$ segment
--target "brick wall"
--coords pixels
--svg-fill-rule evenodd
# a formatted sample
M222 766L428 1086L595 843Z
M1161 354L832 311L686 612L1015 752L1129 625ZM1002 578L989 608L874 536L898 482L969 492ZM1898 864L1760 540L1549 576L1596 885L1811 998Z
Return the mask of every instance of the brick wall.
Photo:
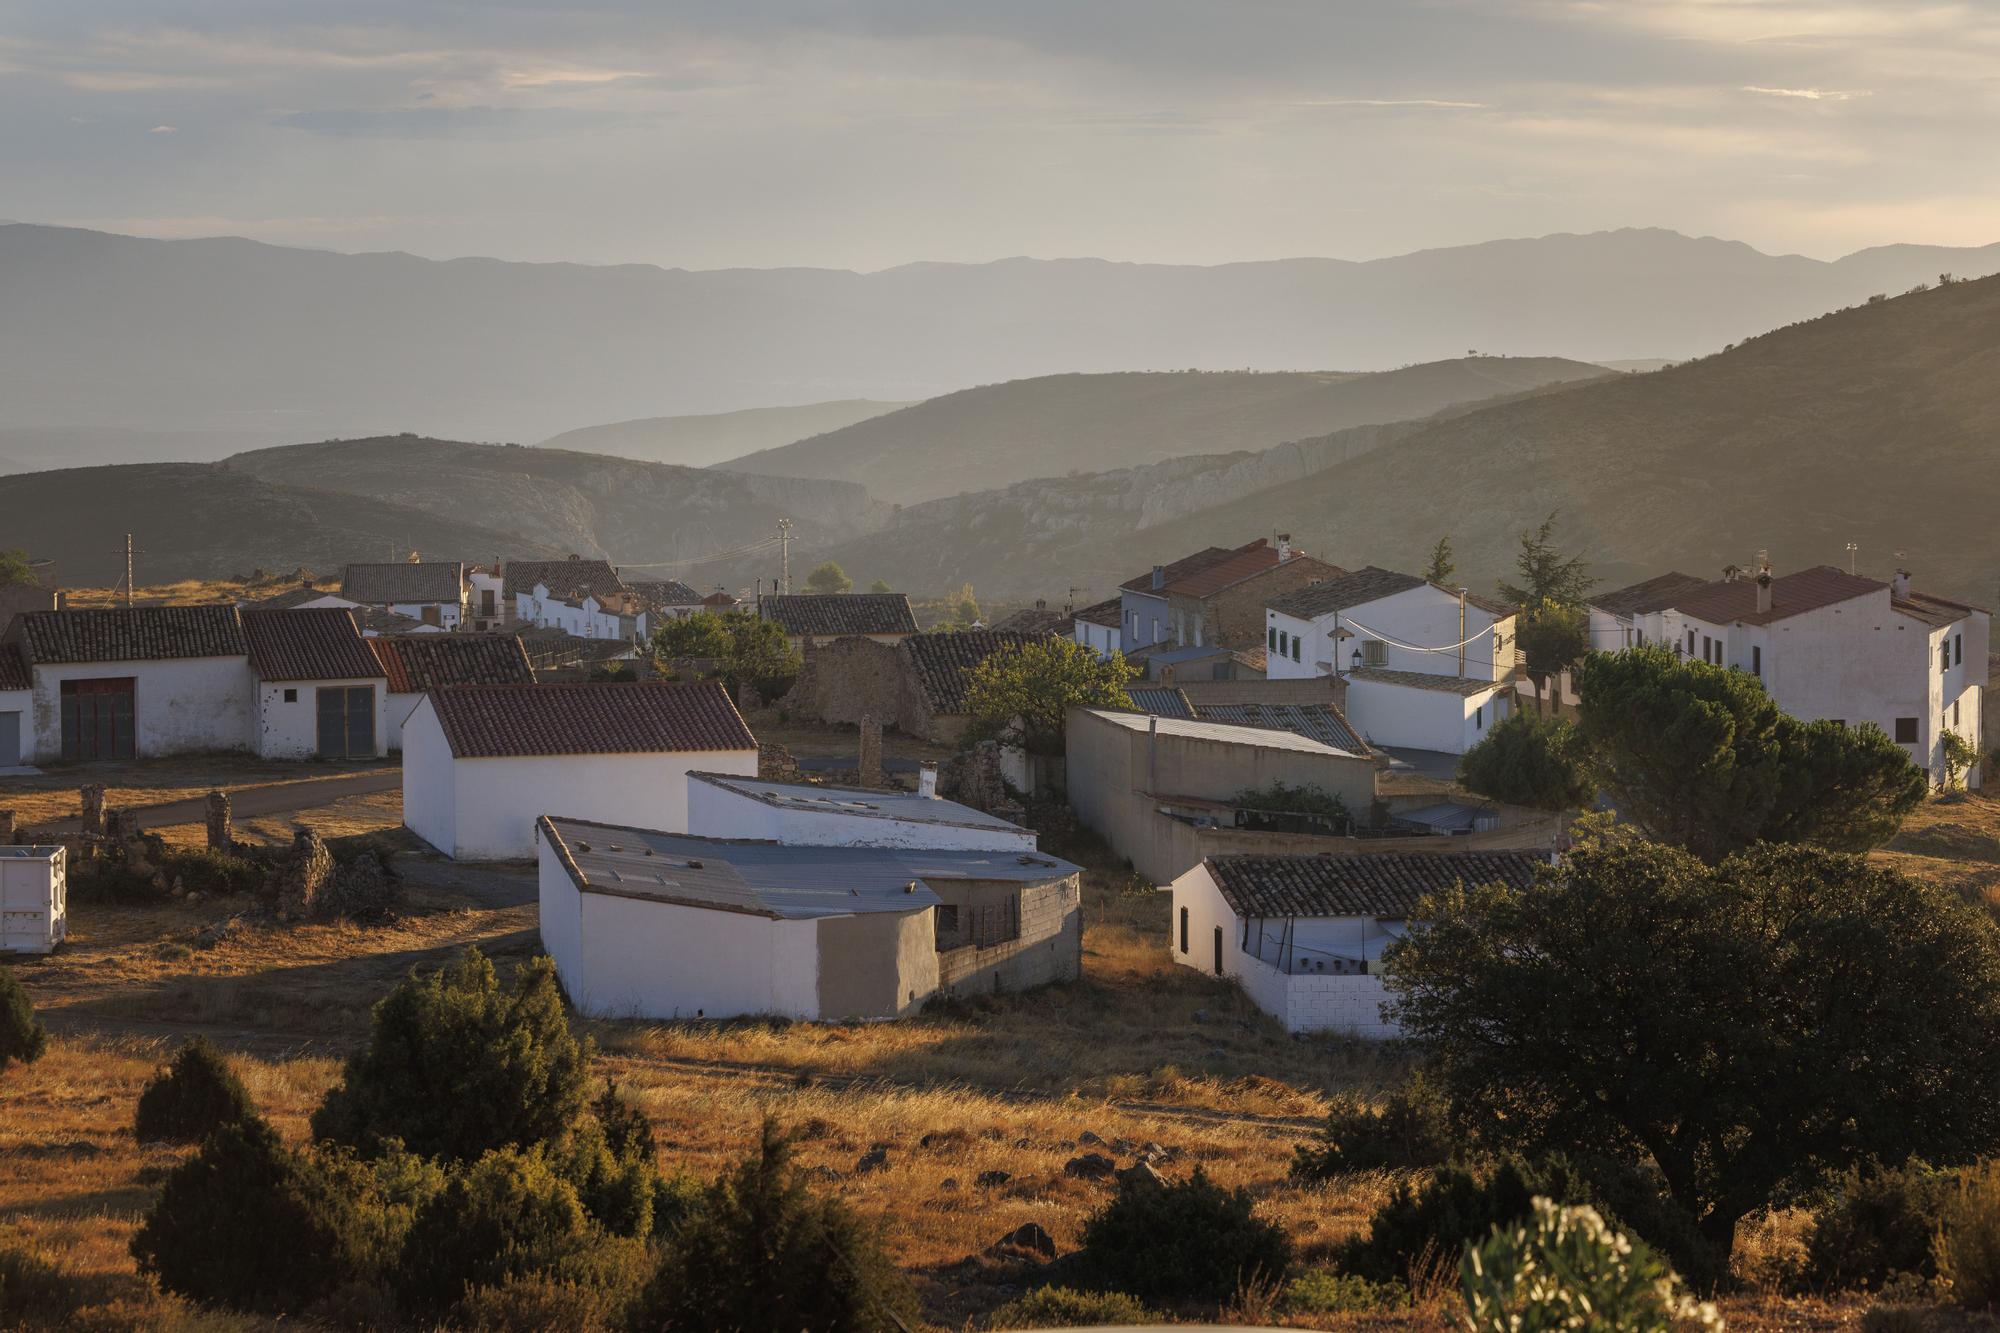
M1017 939L983 949L968 945L939 953L939 991L949 994L1014 991L1059 981L1077 980L1081 974L1080 876L1020 890L1020 933ZM951 886L935 886L949 894Z

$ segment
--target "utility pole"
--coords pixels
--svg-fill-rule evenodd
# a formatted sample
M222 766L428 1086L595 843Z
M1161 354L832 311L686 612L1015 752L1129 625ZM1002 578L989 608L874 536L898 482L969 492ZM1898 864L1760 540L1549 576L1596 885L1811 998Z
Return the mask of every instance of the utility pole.
M126 593L125 604L127 609L131 609L134 604L133 536L128 532L125 543L125 585Z
M783 593L789 595L792 590L790 576L789 549L792 539L793 519L782 518L778 521L781 545L781 572Z

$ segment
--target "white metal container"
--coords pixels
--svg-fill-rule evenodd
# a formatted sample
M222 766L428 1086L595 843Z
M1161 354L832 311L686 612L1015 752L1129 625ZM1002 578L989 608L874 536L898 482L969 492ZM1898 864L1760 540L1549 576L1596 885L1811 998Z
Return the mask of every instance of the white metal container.
M0 952L47 954L66 937L66 848L60 845L41 846L0 846Z

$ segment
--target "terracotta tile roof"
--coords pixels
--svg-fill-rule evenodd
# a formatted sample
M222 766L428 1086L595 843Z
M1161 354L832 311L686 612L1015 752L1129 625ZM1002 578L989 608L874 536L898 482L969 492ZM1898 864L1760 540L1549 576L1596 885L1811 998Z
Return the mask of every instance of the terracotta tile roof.
M446 687L428 695L456 758L526 757L754 750L757 742L719 681L587 684L479 685Z
M241 612L252 668L262 680L277 681L370 679L384 674L349 610L342 608L301 608L284 610L252 609Z
M937 632L913 635L899 643L896 650L909 665L914 681L933 714L958 714L966 710L965 693L968 673L1000 648L1030 643L1043 636L1001 630L971 630L955 632Z
M1345 572L1337 567L1309 556L1295 553L1282 562L1276 549L1261 543L1255 547L1238 552L1227 559L1178 580L1169 581L1163 590L1167 595L1199 599L1209 597L1248 580L1281 567L1308 569L1327 579Z
M343 574L341 595L357 602L374 605L440 603L455 604L462 600L465 587L465 566L459 562L432 561L362 564L349 564Z
M359 606L352 611L361 628L378 636L398 636L412 634L436 634L442 632L439 626L427 626L424 621L380 606Z
M1112 599L1077 610L1074 615L1074 620L1105 627L1120 628L1122 624L1122 599Z
M607 560L572 557L564 560L544 561L507 561L504 567L503 592L510 601L517 594L531 594L538 583L544 584L559 598L587 592L602 601L626 591L626 584Z
M916 634L918 628L906 594L898 593L847 593L770 595L762 599L762 617L777 623L791 636L829 636L887 634Z
M720 609L732 608L740 605L742 600L734 595L723 591L718 591L701 598L701 604L706 607Z
M689 607L703 604L703 595L690 586L677 580L630 581L627 586L632 594L649 610L658 610L671 607Z
M1425 580L1415 575L1405 574L1373 566L1352 571L1339 571L1323 581L1287 592L1267 600L1267 609L1302 619L1307 619L1356 606L1425 585Z
M1210 547L1163 566L1163 586L1179 581L1230 558L1245 548ZM1122 590L1149 593L1159 592L1153 587L1153 576L1150 571L1120 584ZM1249 546L1266 544L1261 540Z
M16 634L30 664L78 663L246 656L249 651L237 608L225 605L94 609L73 609L21 613L15 620Z
M1543 854L1521 851L1497 851L1327 856L1211 856L1204 863L1233 912L1248 917L1306 917L1361 916L1409 919L1424 896L1462 884L1469 887L1500 883L1523 888L1532 882L1537 867L1548 864Z
M447 686L483 684L532 684L536 678L521 639L513 635L440 633L375 638L367 641L386 676L392 693L419 693Z
M1625 587L1589 597L1588 605L1616 616L1651 613L1676 605L1678 601L1706 588L1716 581L1675 571L1660 575Z
M1043 636L1067 632L1075 617L1060 610L1043 605L1019 610L993 623L990 628L998 631L1013 632Z
M18 647L10 643L0 643L0 691L11 691L32 689L32 677L26 662Z
M1231 656L1239 663L1257 672L1262 673L1268 670L1268 652L1264 647L1259 646L1232 650Z
M1503 618L1518 615L1519 607L1496 597L1489 597L1468 590L1465 594L1465 600L1468 605L1478 608L1498 618ZM1458 590L1433 582L1431 586L1454 597L1458 595Z
M1372 682L1460 695L1467 697L1512 686L1509 680L1495 681L1382 668L1362 668L1346 671L1345 678L1349 681Z
M1732 582L1716 582L1677 599L1671 605L1682 614L1712 624L1764 625L1885 589L1885 583L1852 575L1832 566L1817 566L1774 578L1772 585L1772 609L1761 613L1757 609L1757 580L1747 575Z
M1900 613L1924 622L1935 628L1943 628L1979 612L1984 609L1914 591L1906 597L1892 597L1892 607Z

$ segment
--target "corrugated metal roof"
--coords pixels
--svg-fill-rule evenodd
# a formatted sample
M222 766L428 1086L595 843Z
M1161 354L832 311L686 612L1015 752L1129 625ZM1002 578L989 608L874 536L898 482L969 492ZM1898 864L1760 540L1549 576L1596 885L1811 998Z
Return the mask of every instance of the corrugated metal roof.
M582 889L786 919L808 919L864 913L920 910L941 903L930 883L957 880L988 880L1030 884L1050 882L1079 873L1078 867L1038 852L950 851L847 847L796 847L756 841L712 839L599 824L556 816L541 820L544 836L553 833L566 853L574 877Z
M778 808L816 813L927 824L985 828L1026 832L1021 827L999 817L953 801L899 791L783 782L718 773L689 773L689 779L713 785Z
M1136 708L1142 712L1167 718L1193 719L1195 715L1193 706L1178 687L1135 685L1127 687L1127 693Z
M1394 918L1410 918L1424 896L1462 884L1469 887L1498 883L1525 888L1548 857L1536 852L1472 851L1467 852L1320 856L1220 856L1204 861L1229 907L1240 916L1265 917L1372 916Z
M1351 758L1361 757L1352 753L1288 731L1267 730L1224 723L1088 709L1088 713L1123 729L1141 733L1149 731L1156 722L1160 734L1269 749L1332 755Z
M1193 704L1197 719L1241 726L1287 731L1356 754L1367 754L1369 748L1340 711L1330 704L1243 703Z
M259 678L269 681L350 680L377 678L385 674L348 608L247 609L241 612L251 665Z

